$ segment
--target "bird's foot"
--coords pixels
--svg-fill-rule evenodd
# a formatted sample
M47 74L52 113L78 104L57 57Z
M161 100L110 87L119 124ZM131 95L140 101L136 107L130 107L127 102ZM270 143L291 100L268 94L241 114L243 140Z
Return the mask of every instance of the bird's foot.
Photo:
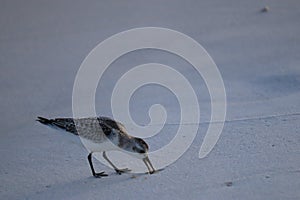
M93 175L95 178L99 178L104 177L109 175L107 173L106 175L104 171L102 172L93 174Z
M126 168L124 169L115 169L116 173L118 173L120 175L123 173L127 173L131 171L130 169Z
M163 168L161 169L159 169L148 172L145 173L147 174L154 174L159 172L165 169Z
M148 172L148 174L153 174L158 172L159 171L154 171L156 170Z

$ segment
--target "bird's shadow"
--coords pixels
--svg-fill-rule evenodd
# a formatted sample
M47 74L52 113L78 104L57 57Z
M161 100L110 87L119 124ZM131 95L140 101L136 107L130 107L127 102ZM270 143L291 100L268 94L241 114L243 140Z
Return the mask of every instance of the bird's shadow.
M63 182L51 185L47 185L32 193L26 196L27 199L47 199L51 196L51 199L68 199L69 195L74 196L81 196L92 191L96 187L99 192L108 190L106 189L112 187L116 184L122 182L127 182L131 180L130 174L124 174L120 175L115 173L108 173L108 177L96 178L91 176L78 179L66 182Z
M113 188L115 184L120 184L127 185L127 182L132 181L141 177L145 177L150 175L147 173L124 173L120 175L114 172L110 173L106 173L109 175L106 177L96 178L93 176L85 177L78 179L66 182L59 183L51 185L47 185L32 193L27 196L28 199L43 199L49 197L53 199L61 199L68 198L70 194L73 196L80 196L91 192L92 188L97 188L98 192L104 191L103 192L112 190L109 188ZM161 171L160 169L156 171Z

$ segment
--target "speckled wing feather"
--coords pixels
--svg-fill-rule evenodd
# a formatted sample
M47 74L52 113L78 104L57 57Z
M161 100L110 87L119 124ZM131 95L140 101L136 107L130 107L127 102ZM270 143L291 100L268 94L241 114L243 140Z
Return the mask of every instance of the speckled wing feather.
M59 128L66 131L82 137L88 139L99 142L106 140L107 138L111 138L115 132L116 131L122 134L127 134L126 130L124 125L119 122L117 122L107 117L82 118L78 119L68 118L63 118L47 119L42 117L38 117L38 121L42 123L50 126Z
M113 129L115 129L122 132L123 133L127 133L127 131L124 125L123 124L112 119L107 117L99 117L97 118L99 121L99 123L103 123L109 127Z

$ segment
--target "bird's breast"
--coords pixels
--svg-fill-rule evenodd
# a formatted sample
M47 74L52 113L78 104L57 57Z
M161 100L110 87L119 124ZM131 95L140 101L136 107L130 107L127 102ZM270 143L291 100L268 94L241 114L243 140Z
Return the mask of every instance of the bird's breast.
M106 140L102 142L95 142L91 140L87 139L81 137L81 140L84 145L89 151L94 152L101 152L106 151L117 150L118 148L118 147L108 140Z

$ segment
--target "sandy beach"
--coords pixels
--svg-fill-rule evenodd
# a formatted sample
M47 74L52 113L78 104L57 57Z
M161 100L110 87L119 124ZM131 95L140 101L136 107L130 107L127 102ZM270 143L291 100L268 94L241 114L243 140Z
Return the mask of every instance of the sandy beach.
M0 199L183 199L300 199L300 15L300 2L296 0L260 0L246 1L228 0L196 1L192 0L154 1L95 1L71 0L37 1L33 0L23 1L1 1L0 12L0 108L2 115L0 119ZM97 171L105 171L110 176L97 179L92 176L87 161L87 151L78 137L47 128L35 121L37 116L52 117L72 117L72 94L75 77L84 59L95 46L109 37L120 32L139 27L162 27L178 31L192 38L204 47L216 64L224 82L227 101L227 111L223 131L215 147L205 158L199 159L198 154L210 121L211 113L211 99L205 82L189 63L178 56L167 52L151 49L138 50L122 56L112 63L99 83L95 97L97 114L112 117L110 102L113 88L119 78L134 66L146 63L160 63L171 66L185 76L193 86L200 105L201 114L197 135L188 149L178 160L158 173L152 175L118 174L98 161L94 161ZM166 123L161 132L153 138L146 139L151 150L158 149L170 142L179 125L180 115L179 105L174 95L166 89L158 86L149 87L145 86L134 94L129 106L132 118L139 124L147 124L149 120L148 112L151 105L159 103L165 106L168 116Z

